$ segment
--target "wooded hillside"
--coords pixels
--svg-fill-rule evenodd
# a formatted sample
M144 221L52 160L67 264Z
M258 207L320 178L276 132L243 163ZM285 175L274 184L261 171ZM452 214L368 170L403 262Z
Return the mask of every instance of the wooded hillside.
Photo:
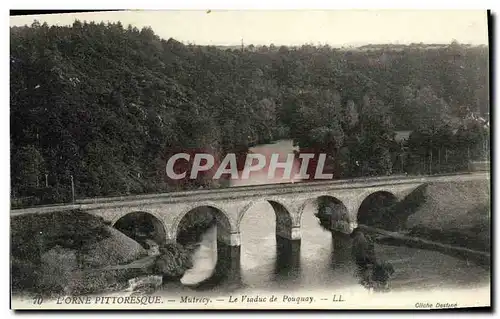
M70 198L70 177L73 175L77 197L101 196L166 191L212 185L202 176L197 181L183 180L173 184L165 182L165 163L170 153L188 149L207 150L222 157L228 152L246 152L250 145L290 137L304 150L327 152L335 164L337 177L388 174L398 170L422 169L420 163L430 157L430 162L448 163L453 154L460 160L484 156L490 131L478 117L489 117L488 50L487 46L473 47L453 43L437 47L423 45L399 46L384 45L349 50L305 45L300 47L250 46L239 49L227 49L183 44L173 39L160 39L151 28L138 29L131 26L76 21L71 27L40 25L37 21L28 27L11 27L10 61L11 71L11 165L12 197L34 196L36 203L66 201ZM408 168L398 162L402 157L401 145L394 140L396 130L413 130L407 150Z

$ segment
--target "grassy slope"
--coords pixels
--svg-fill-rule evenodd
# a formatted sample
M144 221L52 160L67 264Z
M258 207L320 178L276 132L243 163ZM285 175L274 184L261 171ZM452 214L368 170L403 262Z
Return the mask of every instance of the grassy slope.
M445 183L431 183L425 189L423 195L423 201L414 213L408 218L406 226L411 230L410 235L468 248L485 251L489 251L490 229L490 181L476 181Z
M36 264L41 256L57 246L79 252L83 260L88 260L90 266L105 266L111 263L125 263L147 254L145 250L136 242L111 227L100 218L81 211L68 211L41 215L36 214L19 216L11 218L11 254L22 259L29 259ZM89 259L89 254L93 256L92 260Z
M95 242L85 247L85 253L83 257L85 263L91 267L101 267L127 263L135 260L141 257L147 256L147 252L139 243L115 229L111 227L107 227L110 233L110 237L97 242Z

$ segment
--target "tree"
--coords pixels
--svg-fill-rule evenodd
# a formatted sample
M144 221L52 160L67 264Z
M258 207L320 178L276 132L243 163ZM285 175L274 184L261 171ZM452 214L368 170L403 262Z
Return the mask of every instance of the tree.
M12 183L13 189L21 193L21 194L25 192L29 189L41 186L42 177L45 172L44 167L44 159L39 150L32 145L28 145L14 151L11 160L11 166Z
M355 104L352 100L348 100L345 110L345 120L346 126L348 129L352 129L358 124L359 120L359 114L357 110L357 108Z
M358 154L361 172L362 175L388 175L392 174L392 161L391 150L395 135L391 120L389 108L381 101L373 95L366 95L364 99L363 114L361 118L361 125L359 135L360 146Z

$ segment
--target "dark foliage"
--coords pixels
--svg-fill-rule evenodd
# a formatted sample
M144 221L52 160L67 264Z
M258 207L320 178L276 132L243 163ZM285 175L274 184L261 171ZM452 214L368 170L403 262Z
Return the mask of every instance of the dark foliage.
M202 239L203 234L211 227L215 226L217 223L216 213L214 213L214 209L207 207L200 207L186 214L182 219L179 225L179 229L177 231L177 242L183 246L187 246L199 243Z
M31 260L36 262L37 258L30 258L31 254L41 254L51 249L57 245L64 248L73 249L80 249L84 246L104 239L110 237L107 228L107 223L101 218L79 210L67 211L42 214L29 214L11 217L11 250L12 256Z
M153 272L163 276L164 280L179 280L184 275L185 271L193 267L193 263L192 258L193 250L191 247L187 248L177 243L168 243L160 247L160 254L155 261L153 268Z
M291 138L304 150L327 153L336 177L387 175L395 172L432 173L465 169L468 159L488 157L489 131L478 118L489 113L488 89L488 47L474 47L453 43L436 47L421 45L367 47L349 50L304 45L300 47L252 47L236 50L182 44L174 39L161 39L149 28L139 29L119 23L110 24L76 21L71 27L50 26L36 22L29 26L10 28L11 177L13 205L29 205L70 201L71 197L71 177L73 177L76 197L83 197L146 193L204 187L221 187L225 182L214 184L208 172L195 180L172 181L165 178L166 159L177 150L206 150L222 158L228 152L245 153L249 146L282 138ZM408 145L395 141L395 130L414 130Z

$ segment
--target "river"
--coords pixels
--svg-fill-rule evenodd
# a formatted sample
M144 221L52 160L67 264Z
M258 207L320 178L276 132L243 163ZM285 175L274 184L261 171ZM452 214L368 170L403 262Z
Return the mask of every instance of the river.
M241 247L241 281L235 289L239 292L249 292L253 290L286 291L307 288L312 290L339 289L357 289L361 287L358 283L350 257L350 247L341 247L343 243L335 245L331 233L322 229L312 211L306 212L303 218L300 265L297 269L276 275L276 246L274 214L270 205L263 203L256 206L247 214L242 222L241 229L242 242ZM489 284L490 275L488 270L472 263L437 252L396 246L376 245L376 253L380 259L391 262L396 269L391 284L393 290L401 290L484 287ZM212 228L203 237L202 244L194 256L194 267L185 274L181 281L184 285L191 285L206 279L212 274L217 259L216 244L216 229ZM217 286L211 289L218 292Z

